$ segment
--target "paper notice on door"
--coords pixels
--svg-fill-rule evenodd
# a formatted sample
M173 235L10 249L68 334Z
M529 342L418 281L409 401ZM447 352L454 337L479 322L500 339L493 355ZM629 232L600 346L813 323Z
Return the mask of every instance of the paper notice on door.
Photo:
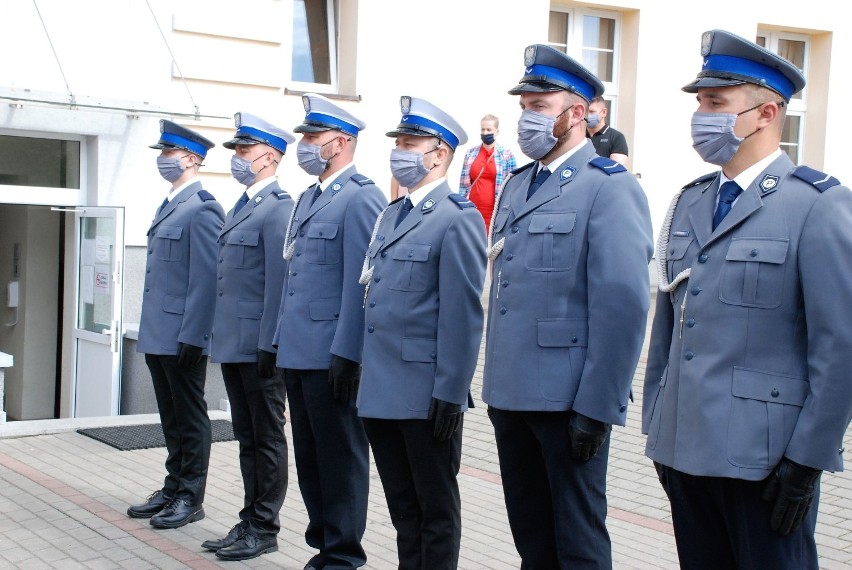
M82 265L80 268L80 298L81 304L93 304L95 287L94 283L95 267L92 265Z

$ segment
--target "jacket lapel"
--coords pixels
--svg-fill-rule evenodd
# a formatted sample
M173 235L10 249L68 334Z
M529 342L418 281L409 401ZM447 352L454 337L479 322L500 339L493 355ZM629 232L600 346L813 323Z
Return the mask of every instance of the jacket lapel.
M181 203L187 200L201 188L201 183L198 181L189 185L176 196L156 215L148 232L149 235L154 228L171 214L177 207Z
M440 201L444 199L449 195L450 191L449 187L445 181L427 194L411 211L399 226L389 232L386 240L382 246L382 250L397 241L420 224L424 217L434 211ZM394 214L391 220L388 220L392 229L403 202L401 199L398 206L395 210L388 212Z

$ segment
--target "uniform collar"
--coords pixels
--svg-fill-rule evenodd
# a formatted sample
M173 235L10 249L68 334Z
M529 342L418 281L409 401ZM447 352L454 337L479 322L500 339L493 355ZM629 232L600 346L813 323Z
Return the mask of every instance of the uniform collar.
M425 197L430 192L439 185L446 182L446 177L441 177L414 191L409 193L408 197L411 201L413 206L417 206Z
M170 202L182 191L192 184L200 181L200 178L196 176L192 178L180 186L171 190L171 191L167 197Z
M337 170L330 175L323 181L316 180L320 187L322 191L323 191L335 181L341 173L350 168L354 166L354 160L341 168Z
M780 156L782 152L780 148L751 166L738 175L733 179L744 192L768 166ZM720 182L719 187L730 179L722 172L720 178Z
M253 199L271 184L277 181L277 176L271 176L254 184L246 189L246 193L250 201Z
M552 173L557 170L559 166L570 158L574 154L581 149L587 144L591 144L588 139L584 138L582 142L571 149L562 155L553 160L549 164L545 165L540 162L541 166L547 167L550 172Z

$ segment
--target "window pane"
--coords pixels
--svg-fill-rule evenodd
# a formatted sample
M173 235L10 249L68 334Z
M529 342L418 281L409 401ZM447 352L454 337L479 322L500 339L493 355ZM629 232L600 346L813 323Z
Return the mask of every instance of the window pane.
M759 36L761 35L757 36L756 41L755 43L761 47L766 47L766 37L764 36Z
M614 41L615 23L614 19L591 16L584 16L583 27L583 64L602 81L613 82Z
M787 115L785 123L782 132L781 149L786 152L791 159L795 164L799 164L799 147L801 124L801 117L797 115Z
M80 142L51 139L0 135L0 184L11 185L76 189L80 189Z
M567 53L567 38L568 32L569 14L565 12L559 12L551 11L549 19L548 40L549 44L564 53Z
M778 54L789 61L804 73L805 49L805 42L801 41L784 39L778 39ZM802 91L793 96L794 99L802 99Z
M293 37L292 80L311 83L331 84L329 42L329 16L327 8L327 0L294 0Z
M111 273L114 261L115 220L111 218L83 218L81 239L79 256L81 260L78 307L79 311L78 328L97 333L110 328L113 286Z

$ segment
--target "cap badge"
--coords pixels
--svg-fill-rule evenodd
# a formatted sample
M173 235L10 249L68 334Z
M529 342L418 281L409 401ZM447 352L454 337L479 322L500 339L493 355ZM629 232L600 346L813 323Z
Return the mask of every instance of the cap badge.
M302 99L303 105L306 113L310 113L311 107L310 99L308 96L304 95L303 94Z
M576 172L576 168L570 166L563 169L560 173L560 180L566 180L572 178L573 174Z
M711 51L714 35L713 31L708 31L703 33L701 43L701 55L705 57L709 55Z
M529 67L533 65L535 61L536 53L536 46L529 46L525 49L524 56L524 63L525 67Z
M404 115L410 113L411 105L411 96L403 96L400 99L400 103L401 111Z

